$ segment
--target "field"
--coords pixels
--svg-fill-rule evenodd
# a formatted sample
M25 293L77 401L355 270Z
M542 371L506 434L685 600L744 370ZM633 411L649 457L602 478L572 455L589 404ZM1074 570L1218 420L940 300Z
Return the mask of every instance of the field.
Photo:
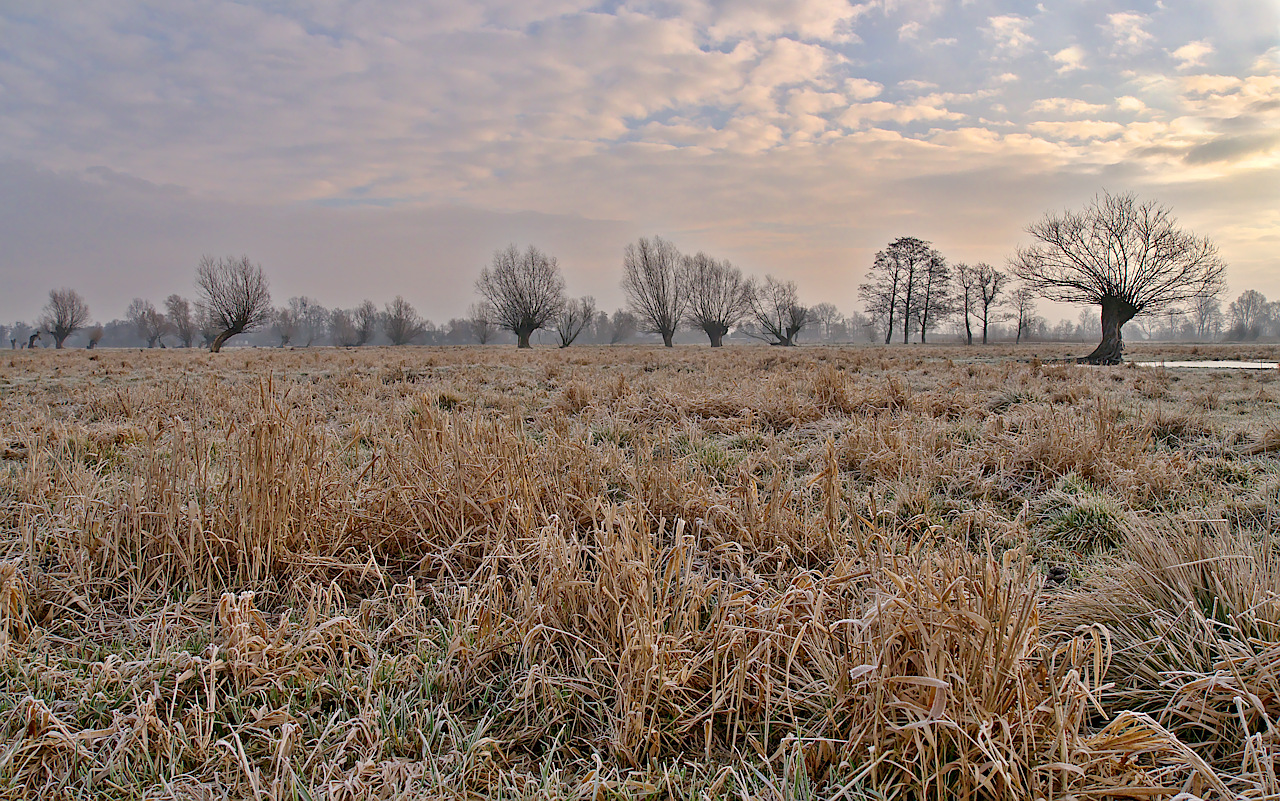
M1280 549L1280 374L1060 365L1061 347L1007 348L577 348L520 352L507 348L12 352L0 359L0 797L19 798L906 798L1280 798ZM1278 358L1280 347L1134 347L1129 358Z

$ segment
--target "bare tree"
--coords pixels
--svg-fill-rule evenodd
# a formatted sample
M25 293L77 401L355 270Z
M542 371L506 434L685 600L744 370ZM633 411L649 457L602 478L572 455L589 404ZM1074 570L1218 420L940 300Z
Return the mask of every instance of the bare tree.
M487 302L471 304L468 313L468 321L471 335L479 344L484 345L488 343L496 333L497 329L494 320L494 312L492 306Z
M630 308L646 331L661 335L665 347L672 347L675 333L685 315L687 307L687 296L682 275L682 257L675 245L656 236L651 239L642 238L627 246L624 253L624 271L622 286Z
M795 346L795 336L811 321L809 309L799 303L796 285L791 281L781 282L767 275L763 283L753 286L751 297L752 316L759 327L762 337L774 345Z
M293 307L290 305L273 310L271 329L272 334L279 339L279 345L282 349L293 342L298 333L300 326L298 315Z
M495 252L491 266L483 269L476 283L476 291L486 299L494 310L494 320L499 327L511 331L516 335L519 348L530 348L530 335L552 322L564 306L564 283L556 259L531 246L522 253L513 243L508 248Z
M227 340L236 335L255 330L271 320L272 310L268 283L261 266L253 263L246 256L218 259L204 255L197 269L196 284L200 292L199 304L211 327L218 331L210 345L211 352L219 352Z
M154 348L164 334L168 332L169 325L163 313L159 312L150 301L136 297L131 302L126 311L126 318L132 323L140 337L146 341L148 348Z
M961 314L967 345L971 346L973 342L972 319L974 313L980 304L977 299L977 268L962 262L955 265L954 276L957 287L956 299L959 313Z
M914 318L919 327L921 344L926 343L928 330L944 320L954 312L955 302L951 285L951 274L945 260L938 251L930 249L929 256L921 266L918 282L919 289Z
M333 343L340 347L352 347L358 344L359 334L351 312L345 309L335 308L330 312L328 325L330 338Z
M844 317L833 303L825 302L814 305L810 310L813 321L822 328L822 338L826 341L832 341L835 327L844 322Z
M711 347L721 347L725 335L751 311L752 284L727 260L718 260L700 252L683 260L683 280L687 297L687 309L685 315L688 325L701 330L709 337Z
M566 302L556 318L555 327L561 348L568 348L579 335L592 321L596 312L595 301L592 296L586 296Z
M104 331L103 326L97 325L88 330L88 342L86 349L92 350L96 348L104 336Z
M1261 334L1264 320L1268 317L1268 303L1266 297L1257 290L1249 289L1240 294L1236 300L1231 302L1228 309L1231 321L1231 329L1228 335L1230 339L1255 339Z
M80 294L69 288L50 290L49 300L44 309L38 327L49 333L53 337L56 349L62 349L67 338L89 322L90 314L88 305Z
M391 344L398 346L408 344L423 335L426 330L426 326L412 305L401 296L397 295L392 302L386 305L383 317L383 330Z
M1021 286L1010 294L1008 305L1011 312L1011 317L1016 323L1015 344L1020 343L1021 339L1028 334L1037 320L1035 300L1036 292L1027 286Z
M927 242L913 237L902 237L891 242L887 248L877 253L867 281L859 286L859 294L869 315L882 321L885 327L885 344L889 344L896 326L901 323L904 344L909 340L911 325L917 316L918 286L921 273L937 254Z
M1153 202L1139 203L1133 194L1112 195L1104 192L1079 212L1049 213L1026 229L1040 243L1018 250L1010 264L1015 274L1042 297L1061 302L1091 304L1101 306L1102 340L1095 350L1078 361L1094 364L1118 364L1123 358L1122 326L1135 316L1155 314L1175 304L1220 291L1226 267L1213 243L1178 227L1169 210Z
M168 319L173 332L185 348L191 348L197 333L197 325L189 301L176 294L171 294L165 302Z
M609 320L609 344L613 345L627 342L637 332L639 323L635 316L631 311L623 309L617 309L611 316Z
M322 337L328 326L330 316L329 311L314 299L306 296L289 298L288 307L293 325L292 340L303 347L309 347L314 344L317 338Z
M999 270L986 263L978 263L974 268L975 285L978 315L982 325L982 344L988 344L990 324L999 320L1001 313L1002 296L1011 278L1009 274Z

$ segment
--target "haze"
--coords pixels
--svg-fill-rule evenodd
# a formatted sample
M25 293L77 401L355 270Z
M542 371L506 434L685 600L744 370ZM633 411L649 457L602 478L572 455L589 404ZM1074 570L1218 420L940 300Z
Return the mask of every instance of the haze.
M302 293L335 307L402 294L433 320L462 315L492 251L511 242L536 245L559 257L571 295L594 294L604 309L618 306L622 247L637 236L655 234L732 260L747 272L796 280L804 300L858 309L856 287L875 252L898 235L928 239L951 260L1003 263L1042 212L1078 206L1104 187L1170 204L1182 224L1217 241L1229 265L1227 299L1250 287L1280 298L1280 4L1273 2L846 2L839 0L604 2L488 0L484 2L103 2L0 3L0 320L34 319L52 287L76 287L100 321L122 316L130 298L193 294L192 275L200 255L247 254L267 270L277 304Z

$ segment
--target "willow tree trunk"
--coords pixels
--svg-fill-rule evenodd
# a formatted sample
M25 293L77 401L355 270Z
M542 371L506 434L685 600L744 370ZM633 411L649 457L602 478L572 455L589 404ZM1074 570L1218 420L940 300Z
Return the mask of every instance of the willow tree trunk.
M670 331L664 331L660 332L662 337L664 346L669 348L673 347L674 330Z
M513 331L517 337L519 349L527 349L531 348L530 339L534 329L518 328Z
M243 332L243 328L231 328L223 331L216 336L211 345L210 349L212 353L219 353L224 343L233 336Z
M708 335L711 347L722 347L723 343L723 338L729 329L722 325L711 323L704 327L704 332Z
M1076 360L1080 363L1098 365L1119 365L1123 359L1122 326L1136 315L1137 309L1131 304L1123 299L1112 297L1104 297L1101 306L1102 341L1092 353Z

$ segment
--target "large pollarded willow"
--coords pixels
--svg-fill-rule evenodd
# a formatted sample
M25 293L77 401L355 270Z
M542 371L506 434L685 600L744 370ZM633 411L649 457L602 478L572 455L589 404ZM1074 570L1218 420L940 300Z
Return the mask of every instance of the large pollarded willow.
M530 348L530 336L537 330L546 327L561 311L565 305L564 282L556 259L530 245L523 253L513 243L506 249L495 252L491 266L483 269L476 283L476 291L484 297L490 306L493 323L516 334L518 348Z
M1046 215L1026 229L1040 243L1019 250L1009 263L1013 272L1039 295L1054 301L1100 305L1103 339L1093 352L1079 361L1094 364L1118 364L1123 358L1122 326L1136 316L1155 314L1178 303L1217 293L1222 288L1225 265L1213 243L1179 227L1168 208L1152 201L1139 203L1132 193L1113 195L1105 192L1080 211Z

